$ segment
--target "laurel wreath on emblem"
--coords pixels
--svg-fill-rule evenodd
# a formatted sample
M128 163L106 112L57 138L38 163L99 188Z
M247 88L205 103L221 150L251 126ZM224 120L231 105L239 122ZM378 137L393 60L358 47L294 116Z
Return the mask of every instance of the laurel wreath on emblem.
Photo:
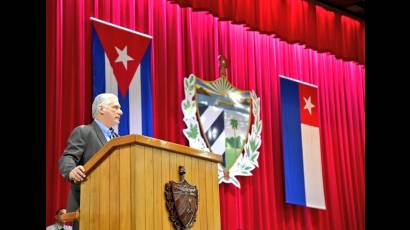
M251 171L259 166L257 161L260 153L258 150L261 144L261 136L262 122L260 119L260 98L257 97L253 90L251 94L253 110L252 110L254 117L254 122L251 129L251 134L248 133L247 143L244 146L244 154L240 154L233 166L229 171L229 175L224 174L224 167L220 164L218 164L218 183L231 183L240 189L240 184L235 176L250 176L252 175ZM210 151L200 133L199 125L196 116L197 109L196 104L193 100L195 93L195 87L196 77L192 73L188 78L184 78L184 84L185 98L181 104L182 110L184 115L183 119L187 127L183 132L186 137L189 141L189 146L195 148L201 149L203 151L211 152Z

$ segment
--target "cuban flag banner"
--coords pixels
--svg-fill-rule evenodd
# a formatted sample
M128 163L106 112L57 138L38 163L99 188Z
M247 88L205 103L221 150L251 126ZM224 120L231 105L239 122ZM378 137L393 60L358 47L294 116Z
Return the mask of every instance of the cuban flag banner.
M282 132L284 163L285 189L285 198L287 203L299 205L313 208L326 209L323 185L320 140L317 90L316 86L296 80L294 80L280 75L281 116L282 114Z
M94 99L99 93L112 93L117 95L123 112L119 126L114 128L119 135L138 134L149 136L153 136L152 111L151 80L151 36L122 27L91 17L92 25L92 51L93 73L93 95Z

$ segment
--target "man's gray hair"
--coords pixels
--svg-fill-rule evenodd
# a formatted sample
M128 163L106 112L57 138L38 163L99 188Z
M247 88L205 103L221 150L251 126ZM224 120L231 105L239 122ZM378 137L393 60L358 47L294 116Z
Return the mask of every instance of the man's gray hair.
M118 98L115 94L109 93L103 93L98 95L97 95L93 102L92 107L92 116L95 120L95 118L98 114L98 108L103 105L107 105L107 104L109 101L109 99L115 98L113 99L118 100Z

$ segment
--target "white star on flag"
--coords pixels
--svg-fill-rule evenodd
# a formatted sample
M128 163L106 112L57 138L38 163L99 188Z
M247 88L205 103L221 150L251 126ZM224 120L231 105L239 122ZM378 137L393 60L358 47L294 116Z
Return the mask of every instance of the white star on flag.
M310 95L307 99L305 97L303 98L305 102L304 110L305 109L307 109L308 110L310 115L312 114L312 108L316 106L313 104L312 104Z
M127 46L125 46L123 50L118 49L120 48L115 47L116 50L119 56L118 57L115 61L115 63L120 62L122 62L126 70L127 68L127 62L135 59L131 58L133 57L128 56L127 51Z

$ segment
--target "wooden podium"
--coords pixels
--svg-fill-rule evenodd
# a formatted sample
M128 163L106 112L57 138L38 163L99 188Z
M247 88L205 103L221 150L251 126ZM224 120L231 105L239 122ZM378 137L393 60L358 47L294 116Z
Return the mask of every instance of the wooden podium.
M170 221L164 194L165 184L171 181L179 182L178 167L183 165L186 170L185 179L192 185L198 186L198 208L196 220L191 229L206 229L215 230L220 229L220 219L219 190L217 174L217 164L222 161L221 156L205 152L181 145L139 135L131 135L112 139L84 165L88 177L81 185L81 201L79 213L80 230L109 230L174 229L172 222Z

